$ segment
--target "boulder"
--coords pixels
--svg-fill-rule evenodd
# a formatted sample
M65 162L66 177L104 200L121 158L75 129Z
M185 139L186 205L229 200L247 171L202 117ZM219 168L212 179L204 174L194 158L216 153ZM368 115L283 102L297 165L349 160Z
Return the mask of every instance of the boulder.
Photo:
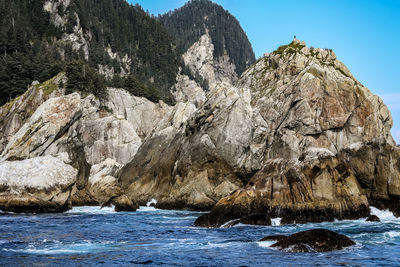
M117 173L123 165L112 159L107 159L101 163L92 166L89 179L87 188L92 196L98 203L102 204L108 201L110 199L122 195L122 192L115 177Z
M369 215L371 216L367 217L366 221L371 222L379 222L381 221L379 217L375 215Z
M288 252L325 252L339 250L343 249L343 248L355 245L355 242L346 236L341 234L338 234L332 231L324 229L314 229L296 233L286 237L287 238L279 237L278 243L276 243L271 246Z
M126 211L128 212L132 212L137 211L135 210L139 208L139 205L134 201L127 196L125 195L121 195L123 196L116 197L116 198L112 200L112 203L115 207L115 211L118 212Z
M50 156L45 156L19 161L6 161L0 162L0 210L15 212L41 213L46 212L62 212L68 210L71 206L71 196L76 187L77 175L78 171L58 158Z
M265 241L280 241L285 239L289 236L283 235L269 235L271 236L266 236L259 240L260 242Z

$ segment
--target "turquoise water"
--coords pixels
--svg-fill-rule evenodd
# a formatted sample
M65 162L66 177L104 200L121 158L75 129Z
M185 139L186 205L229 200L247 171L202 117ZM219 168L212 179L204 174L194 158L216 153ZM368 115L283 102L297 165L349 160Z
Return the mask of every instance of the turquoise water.
M382 219L382 223L367 222L360 220L313 224L279 226L279 219L274 220L275 226L256 226L240 225L230 228L206 229L193 226L193 222L202 213L187 211L173 211L159 210L149 207L142 207L136 212L116 213L110 208L100 209L96 207L78 207L66 213L60 214L26 215L8 214L0 214L0 266L92 266L143 265L214 266L311 266L316 265L327 266L400 266L400 219L396 219L391 213L374 209L372 211ZM289 234L312 228L326 228L347 235L358 244L342 251L323 253L309 253L303 254L282 252L269 247L274 242L258 242L264 235L281 234Z

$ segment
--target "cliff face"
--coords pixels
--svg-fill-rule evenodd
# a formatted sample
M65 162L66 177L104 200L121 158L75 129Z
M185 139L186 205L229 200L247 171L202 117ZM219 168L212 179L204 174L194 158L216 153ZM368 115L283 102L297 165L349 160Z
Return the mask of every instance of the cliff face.
M43 84L34 83L25 94L1 108L2 145L0 151L2 168L15 169L14 165L18 163L20 167L42 161L41 157L62 158L64 166L76 171L75 175L66 188L62 187L69 192L62 203L49 203L55 207L46 210L50 211L64 210L74 204L97 204L105 202L108 198L122 194L114 176L119 168L131 160L145 139L162 129L170 127L175 127L184 121L194 107L192 104L182 104L172 107L160 102L156 104L146 99L133 96L123 89L108 88L108 99L100 101L92 95L84 96L78 93L64 95L64 88L58 88L59 81L65 79L65 75L61 74ZM39 197L39 201L49 201L48 193L58 188L58 182L49 189L32 185L32 189L20 190L16 192L10 185L28 177L26 173L13 172L11 177L5 177L1 189L1 193L5 200L0 209L13 210L12 205L7 203L8 199L25 199L24 203L18 205L28 207L30 202ZM46 160L42 167L37 170L38 176L42 168L46 172L54 173L51 160ZM58 172L48 177L49 184L58 179ZM39 212L47 209L33 208L29 211ZM30 178L34 179L35 169Z
M220 78L224 76L215 67L215 61L210 50L211 46L206 36L187 53L187 66L200 70L199 75L213 81L208 91L199 94L190 101L188 92L185 102L170 106L162 102L154 103L144 98L136 97L121 89L108 88L108 100L100 100L93 96L76 93L65 95L59 84L67 78L61 74L43 84L34 83L24 95L0 108L1 120L0 168L7 168L6 176L0 178L0 209L20 211L32 206L31 211L62 211L73 205L108 203L124 194L123 198L144 204L153 198L158 200L157 206L163 208L187 208L213 211L200 217L195 224L202 226L219 226L230 220L240 219L247 223L267 223L271 217L281 217L283 223L304 222L363 217L369 215L369 205L388 208L400 216L400 149L396 147L390 132L392 121L389 111L380 98L374 95L357 81L331 50L311 49L297 39L260 59L243 73L234 85ZM34 162L43 162L44 173L54 173L53 168L58 167L65 175L48 176L50 188L44 186L43 179L34 184L25 179L26 175L13 170L25 168L35 175L40 172ZM203 51L199 61L191 61L195 51Z
M260 214L266 218L281 217L283 223L302 222L364 217L369 213L369 204L387 207L398 213L400 172L399 165L399 152L390 134L392 120L389 111L380 98L375 96L358 82L330 50L314 49L307 48L304 43L294 40L291 44L281 47L275 52L268 54L245 72L237 83L238 87L251 88L253 112L262 119L253 126L263 142L259 144L263 156L262 167L249 182L246 187L220 200L210 213L199 218L195 224L205 226L218 226L232 219L245 218L252 214Z
M198 221L198 225L217 226L228 220L249 216L254 213L261 213L267 216L284 217L287 222L297 222L329 220L336 218L357 218L369 213L369 205L377 201L381 203L398 198L397 190L399 183L398 151L390 134L392 123L390 113L381 100L358 82L330 50L314 49L307 48L304 43L294 40L291 44L282 47L261 59L246 71L234 86L224 83L215 84L207 94L205 101L184 125L174 131L161 133L157 138L149 138L130 163L120 171L120 181L132 197L144 201L156 195L159 199L158 206L203 208L211 205L221 194L210 189L210 184L217 188L225 181L229 181L231 190L243 184L248 186L218 201L211 215L206 215ZM366 171L361 168L360 157L374 175L366 175ZM201 183L205 185L188 187L192 183ZM183 188L193 188L188 191L180 192Z
M173 92L176 102L184 102L188 101L196 105L197 107L204 103L206 91L218 82L223 82L233 84L248 66L255 62L255 57L250 43L245 33L236 19L227 11L220 6L208 0L193 0L188 2L182 7L161 16L158 19L175 39L178 52L182 55L183 66L178 73Z

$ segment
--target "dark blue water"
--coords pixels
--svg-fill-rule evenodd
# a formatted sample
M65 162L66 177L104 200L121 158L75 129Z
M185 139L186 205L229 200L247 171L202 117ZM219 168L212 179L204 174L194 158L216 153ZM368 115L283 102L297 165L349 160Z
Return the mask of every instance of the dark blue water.
M311 266L315 265L346 266L400 266L400 221L387 212L375 211L384 223L371 223L360 220L329 223L262 227L239 225L232 228L206 229L193 226L193 222L201 214L196 212L158 210L151 208L142 208L134 213L115 213L109 208L101 210L94 207L80 207L63 214L39 215L0 215L0 264L4 266L73 266L154 265L207 266ZM271 242L258 242L264 235L279 234L288 234L317 227L327 228L349 236L358 244L345 250L327 253L310 253L304 254L283 252L270 248Z

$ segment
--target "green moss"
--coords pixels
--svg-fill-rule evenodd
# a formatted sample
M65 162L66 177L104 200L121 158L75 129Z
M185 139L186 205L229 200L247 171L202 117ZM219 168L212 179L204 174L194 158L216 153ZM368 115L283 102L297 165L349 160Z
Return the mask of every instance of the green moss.
M15 148L24 143L25 143L25 140L31 135L32 131L32 130L33 129L29 128L22 137L15 142L11 148L11 150Z
M315 77L319 78L323 78L323 73L322 73L316 69L315 68L311 68L307 70L306 73L310 73L311 74Z
M2 106L2 110L1 111L0 116L5 116L10 110L15 103L20 97L20 96L17 97L11 100Z
M286 45L279 46L278 49L273 52L275 54L283 55L286 53L287 53L291 54L296 53L302 49L302 48L306 46L301 44L302 43L296 42L296 43L292 41L290 44Z
M340 68L335 67L335 69L343 74L344 76L349 77L351 77L347 74Z
M105 111L112 114L113 112L113 111L110 107L103 105L101 105L100 108L101 111Z
M58 85L55 82L55 77L51 79L37 85L36 88L42 90L44 95L46 96L51 94L53 92L58 89Z

